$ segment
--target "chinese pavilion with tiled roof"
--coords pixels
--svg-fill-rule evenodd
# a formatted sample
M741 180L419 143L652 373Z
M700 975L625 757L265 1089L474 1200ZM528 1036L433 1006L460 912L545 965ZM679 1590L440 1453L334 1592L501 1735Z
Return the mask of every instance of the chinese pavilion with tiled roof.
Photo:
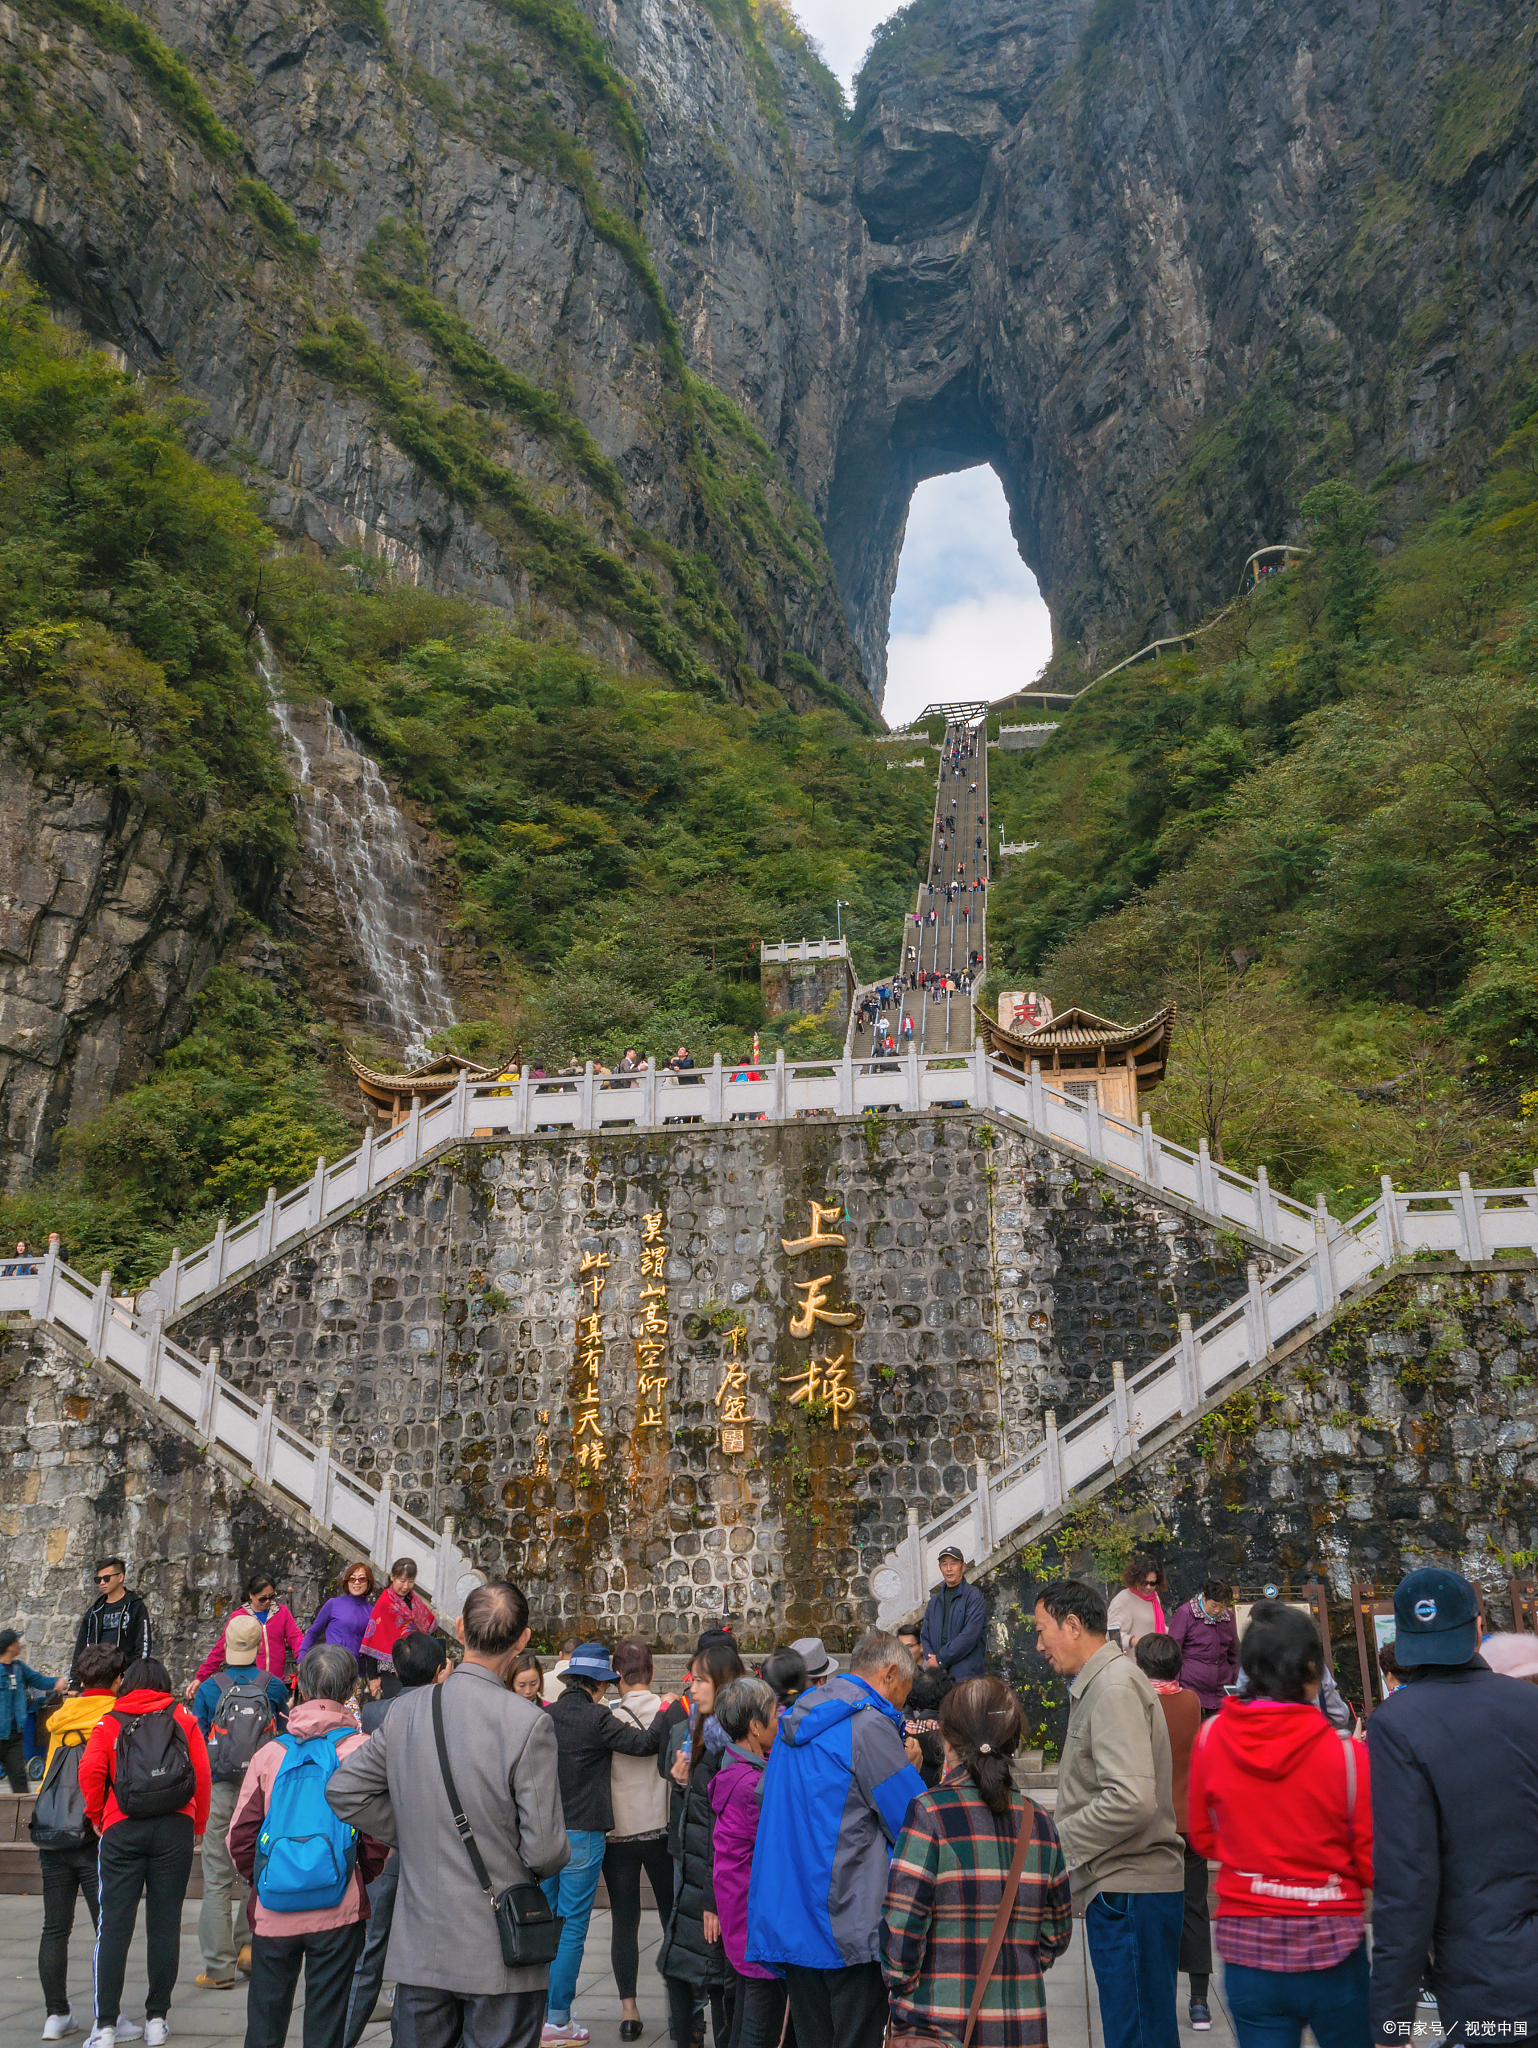
M1136 1125L1141 1095L1155 1087L1165 1072L1176 1013L1172 1003L1136 1025L1122 1025L1079 1008L1069 1008L1031 1030L1017 1031L994 1020L980 1005L976 1009L977 1029L991 1055L1028 1073L1033 1062L1039 1064L1046 1084L1079 1101L1095 1100L1102 1112Z
M413 1099L420 1097L424 1107L456 1088L462 1073L471 1085L495 1080L504 1072L501 1066L484 1067L456 1054L444 1054L406 1071L391 1073L367 1068L349 1052L346 1057L365 1099L394 1126L409 1116Z

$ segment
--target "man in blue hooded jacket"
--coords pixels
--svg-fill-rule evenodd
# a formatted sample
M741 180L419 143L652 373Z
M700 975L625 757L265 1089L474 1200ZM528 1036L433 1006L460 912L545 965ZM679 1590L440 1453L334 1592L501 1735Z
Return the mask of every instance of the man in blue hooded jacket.
M917 1673L912 1655L892 1636L873 1630L855 1647L849 1672L803 1693L783 1718L762 1779L761 1815L749 1886L747 1959L784 1972L795 2038L804 2043L837 2043L839 2048L880 2048L889 2009L879 1958L879 1936L890 1858L911 1802L926 1789L905 1742L902 1709Z

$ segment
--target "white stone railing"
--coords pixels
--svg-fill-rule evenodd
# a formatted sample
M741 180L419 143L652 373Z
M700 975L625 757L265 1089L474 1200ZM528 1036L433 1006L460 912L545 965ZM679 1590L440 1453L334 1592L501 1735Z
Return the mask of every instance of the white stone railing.
M174 1412L203 1443L217 1444L247 1466L256 1480L286 1496L349 1549L369 1558L382 1575L401 1554L416 1558L424 1593L443 1618L453 1619L480 1578L454 1542L451 1520L437 1533L395 1506L388 1484L377 1490L334 1461L327 1443L313 1444L277 1418L271 1399L256 1401L220 1376L216 1357L202 1361L166 1337L158 1304L143 1320L110 1294L110 1274L95 1287L53 1255L39 1258L0 1260L0 1317L21 1315L62 1328L82 1342L93 1357L122 1369L148 1399Z
M1001 829L999 844L999 856L1001 860L1008 857L1024 855L1036 849L1041 842L1005 842Z
M1204 1144L1195 1153L1157 1137L1147 1118L1136 1128L1059 1093L1038 1070L1027 1076L990 1060L980 1041L972 1054L896 1056L787 1064L781 1049L772 1063L725 1065L718 1054L711 1066L680 1074L650 1063L637 1075L598 1076L589 1062L581 1076L534 1078L526 1068L516 1081L460 1085L426 1108L418 1100L403 1123L381 1137L368 1132L358 1150L334 1166L320 1159L310 1180L281 1198L271 1190L264 1208L229 1229L222 1222L212 1241L184 1260L178 1252L145 1293L158 1301L167 1320L412 1170L438 1149L477 1136L496 1137L764 1120L779 1123L815 1116L851 1116L871 1111L921 1115L951 1107L993 1112L1235 1226L1294 1254L1313 1244L1314 1212L1272 1191L1262 1170L1255 1180L1212 1162Z
M1398 1259L1420 1251L1449 1253L1474 1262L1517 1251L1538 1256L1538 1186L1479 1190L1463 1175L1457 1190L1398 1193L1384 1176L1380 1200L1343 1227L1318 1209L1312 1247L1265 1281L1251 1262L1246 1295L1196 1329L1182 1313L1176 1344L1127 1380L1117 1364L1111 1393L1059 1430L1049 1410L1042 1441L995 1475L979 1462L975 1490L925 1525L911 1506L907 1538L869 1577L879 1607L878 1624L889 1627L924 1601L938 1578L938 1553L945 1543L958 1543L978 1566L1011 1538L1044 1533L1075 1492L1133 1458L1141 1443L1180 1417L1192 1415L1266 1360L1279 1346L1327 1318L1344 1292Z
M825 937L816 942L804 939L794 943L783 940L776 945L761 941L761 962L775 962L806 961L820 959L846 959L850 958L848 942L840 938L830 941Z

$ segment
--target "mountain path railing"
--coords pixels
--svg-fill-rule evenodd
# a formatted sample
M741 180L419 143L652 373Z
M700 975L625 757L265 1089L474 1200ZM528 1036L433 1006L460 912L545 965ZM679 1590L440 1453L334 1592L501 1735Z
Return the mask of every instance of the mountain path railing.
M760 1120L771 1122L878 1112L915 1116L953 1107L997 1115L1175 1198L1280 1249L1302 1252L1312 1244L1315 1212L1273 1191L1263 1170L1253 1179L1212 1161L1205 1142L1194 1152L1157 1136L1147 1115L1134 1127L1061 1093L1034 1064L1029 1076L991 1059L980 1039L972 1053L899 1055L787 1063L782 1051L750 1074L728 1069L718 1054L710 1067L679 1074L651 1063L634 1075L597 1075L590 1061L581 1075L536 1078L525 1068L516 1079L471 1084L466 1078L428 1107L418 1099L404 1122L379 1137L370 1128L357 1150L335 1165L320 1158L310 1179L281 1197L272 1189L263 1208L230 1228L221 1221L212 1241L185 1258L178 1252L139 1298L157 1300L167 1321L416 1168L441 1149L475 1137L512 1137Z
M395 1558L407 1553L417 1560L421 1583L442 1617L453 1618L480 1577L456 1544L450 1518L437 1533L395 1505L388 1480L377 1489L334 1459L327 1436L312 1444L278 1417L271 1397L255 1400L220 1375L217 1348L202 1360L167 1337L158 1302L144 1319L111 1294L108 1272L95 1287L53 1254L36 1258L17 1257L0 1261L0 1317L20 1314L67 1331L96 1359L122 1370L147 1400L170 1410L202 1443L219 1446L248 1468L254 1480L284 1496L350 1550L368 1558L383 1575Z
M1319 1206L1313 1246L1265 1280L1255 1262L1248 1263L1246 1294L1199 1327L1181 1313L1176 1344L1128 1378L1116 1363L1111 1393L1058 1429L1054 1412L1047 1410L1042 1440L995 1474L979 1460L974 1491L922 1524L917 1505L909 1505L907 1537L868 1575L880 1626L890 1627L923 1602L938 1577L938 1552L945 1542L959 1543L979 1568L1005 1544L1044 1532L1082 1489L1130 1461L1143 1443L1182 1418L1194 1417L1223 1393L1266 1364L1280 1347L1324 1324L1344 1294L1401 1260L1426 1251L1477 1262L1516 1252L1538 1254L1538 1186L1478 1189L1462 1174L1457 1190L1397 1192L1385 1175L1379 1201L1341 1227Z

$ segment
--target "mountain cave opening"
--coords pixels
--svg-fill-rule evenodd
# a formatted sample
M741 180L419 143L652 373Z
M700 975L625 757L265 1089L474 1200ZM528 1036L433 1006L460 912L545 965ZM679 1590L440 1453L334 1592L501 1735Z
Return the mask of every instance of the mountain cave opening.
M925 479L915 487L908 508L889 618L884 716L893 728L910 720L930 701L965 698L995 700L1028 686L1044 669L1052 651L1051 618L1034 573L1023 559L1013 532L1003 482L992 464L982 463Z

